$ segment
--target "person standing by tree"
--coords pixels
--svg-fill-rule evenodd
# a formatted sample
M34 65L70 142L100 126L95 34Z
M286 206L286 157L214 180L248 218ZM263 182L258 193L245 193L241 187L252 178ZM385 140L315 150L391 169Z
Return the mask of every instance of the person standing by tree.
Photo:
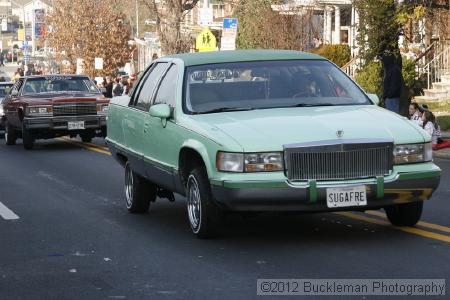
M400 113L400 98L402 90L403 79L400 67L396 64L394 56L388 54L381 57L383 65L384 72L383 81L383 96L385 104L385 108L396 113Z
M113 84L112 80L110 76L107 76L106 79L105 89L106 89L105 93L105 97L108 98L112 98L113 96Z

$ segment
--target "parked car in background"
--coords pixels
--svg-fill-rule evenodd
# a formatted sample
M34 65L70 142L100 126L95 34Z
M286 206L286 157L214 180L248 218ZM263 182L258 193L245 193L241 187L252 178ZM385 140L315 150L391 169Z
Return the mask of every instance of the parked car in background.
M414 226L422 215L423 201L429 199L439 184L441 171L433 162L430 138L428 134L401 116L379 107L377 95L367 95L350 78L331 62L317 55L293 51L255 51L230 51L174 55L156 60L146 70L130 96L117 97L112 100L108 113L108 131L107 142L112 154L125 168L125 192L126 206L130 212L146 212L158 195L174 192L186 196L188 220L193 233L202 238L215 235L227 211L301 211L305 212L379 209L384 207L391 224L403 226Z
M72 137L79 135L84 142L89 142L94 136L106 136L106 116L109 100L104 97L92 81L87 76L75 75L44 75L23 77L16 81L10 93L5 99L3 104L5 117L5 140L7 145L14 145L17 138L22 138L25 149L31 149L36 139L47 139L65 135Z
M12 82L0 82L0 131L4 131L5 116L3 108L3 101L6 96L10 91L14 83Z

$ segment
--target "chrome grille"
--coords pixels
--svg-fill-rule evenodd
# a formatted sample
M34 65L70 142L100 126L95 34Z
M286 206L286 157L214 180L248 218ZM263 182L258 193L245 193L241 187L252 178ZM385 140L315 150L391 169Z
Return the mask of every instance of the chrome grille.
M285 150L286 170L288 178L292 181L311 180L335 180L356 179L383 176L389 173L392 167L393 142L361 143L349 140L346 144L341 141L332 141L325 145L298 144L296 145L286 145Z
M63 104L53 105L53 115L56 116L67 116L88 115L95 115L97 114L97 110L96 103L71 103L69 104Z

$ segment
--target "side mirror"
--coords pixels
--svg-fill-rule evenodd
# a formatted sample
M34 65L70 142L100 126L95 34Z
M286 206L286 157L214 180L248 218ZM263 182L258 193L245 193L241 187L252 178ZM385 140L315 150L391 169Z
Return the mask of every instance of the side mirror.
M17 97L19 93L18 92L17 90L12 90L11 92L11 96L16 97Z
M151 107L149 111L149 112L151 116L163 119L167 119L171 117L172 112L171 107L167 104L157 104L152 106Z
M369 98L375 105L379 105L380 101L378 96L375 94L367 94Z

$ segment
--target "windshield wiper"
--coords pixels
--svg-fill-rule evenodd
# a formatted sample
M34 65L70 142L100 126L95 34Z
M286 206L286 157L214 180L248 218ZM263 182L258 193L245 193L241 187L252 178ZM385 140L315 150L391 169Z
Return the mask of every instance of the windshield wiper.
M221 108L217 108L210 110L197 112L195 113L200 114L215 113L222 112L241 111L243 111L253 110L253 108L247 107L219 107Z
M309 107L326 106L336 106L336 104L329 103L325 103L309 104L303 103L299 103L291 106L294 107Z

